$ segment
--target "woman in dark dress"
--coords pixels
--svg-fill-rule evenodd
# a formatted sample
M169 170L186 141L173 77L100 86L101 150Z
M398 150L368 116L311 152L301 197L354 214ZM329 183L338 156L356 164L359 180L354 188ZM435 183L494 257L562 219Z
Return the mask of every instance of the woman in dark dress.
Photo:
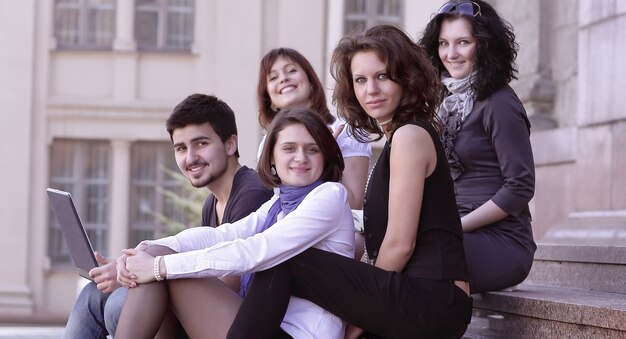
M464 256L460 219L457 212L449 169L439 137L436 111L439 103L437 75L421 48L402 31L392 26L377 26L357 35L343 38L333 53L332 62L333 75L337 82L333 95L339 113L343 115L358 138L367 141L370 135L388 139L368 183L364 208L366 248L370 263L359 262L323 251L308 250L278 266L256 276L229 333L230 338L268 338L277 333L284 311L285 294L307 299L349 322L345 338L356 338L364 334L388 338L459 337L464 333L471 316L467 269Z
M514 63L518 47L511 27L487 2L477 1L451 1L443 5L427 26L419 43L425 48L441 79L444 98L439 113L444 125L443 142L454 182L457 204L463 226L465 253L469 269L471 293L503 289L521 283L530 271L536 246L533 238L528 204L534 193L534 162L529 138L530 123L520 100L508 84L515 76L517 71Z

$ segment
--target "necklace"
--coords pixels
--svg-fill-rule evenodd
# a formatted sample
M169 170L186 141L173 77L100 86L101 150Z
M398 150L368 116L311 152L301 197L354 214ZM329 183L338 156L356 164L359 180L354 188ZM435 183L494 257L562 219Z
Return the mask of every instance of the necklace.
M393 118L391 118L382 122L379 122L379 124L380 126L384 126L390 123L391 121L392 123Z

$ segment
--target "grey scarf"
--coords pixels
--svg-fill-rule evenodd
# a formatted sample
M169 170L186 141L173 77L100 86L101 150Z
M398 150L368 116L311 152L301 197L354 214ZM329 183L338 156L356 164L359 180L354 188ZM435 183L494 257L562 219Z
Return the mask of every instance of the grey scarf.
M457 80L452 78L447 72L442 74L441 81L451 94L444 98L438 114L443 123L443 127L442 142L444 146L445 154L448 160L452 177L455 180L462 175L464 168L460 161L454 149L456 137L468 115L470 114L474 105L475 95L471 87L472 82L475 76L474 72L465 78Z

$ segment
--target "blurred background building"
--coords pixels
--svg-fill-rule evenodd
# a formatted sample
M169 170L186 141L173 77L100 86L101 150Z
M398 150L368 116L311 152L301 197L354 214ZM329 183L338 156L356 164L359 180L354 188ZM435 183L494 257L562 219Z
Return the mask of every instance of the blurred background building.
M161 236L168 228L153 217L156 212L184 222L189 219L160 193L158 187L180 190L180 183L167 175L163 167L177 171L165 122L172 108L189 94L198 92L215 94L229 104L237 115L242 163L255 168L255 151L262 134L257 121L255 93L260 58L270 49L283 46L295 48L309 59L330 92L333 85L329 72L329 58L338 40L355 26L394 23L416 38L443 1L377 0L1 0L0 5L0 203L0 323L4 319L65 319L75 299L78 277L48 204L45 187L53 187L71 191L95 250L115 258L121 249L135 245L139 240ZM625 217L626 209L626 100L622 92L626 85L626 63L618 61L626 52L626 2L617 0L496 0L490 1L513 25L521 48L518 59L519 79L513 83L533 122L532 138L537 168L537 189L532 205L536 238L542 239L550 230L579 217ZM624 230L607 237L626 239Z

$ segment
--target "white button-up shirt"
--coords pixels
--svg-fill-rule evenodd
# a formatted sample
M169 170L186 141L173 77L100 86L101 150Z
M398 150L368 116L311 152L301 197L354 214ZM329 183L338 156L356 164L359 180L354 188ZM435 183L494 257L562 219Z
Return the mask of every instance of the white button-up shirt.
M203 227L187 229L174 236L152 241L143 241L150 245L161 245L166 246L179 253L162 257L167 270L167 279L213 277L234 275L265 270L285 261L312 247L349 257L354 256L354 224L345 189L340 183L326 182L312 190L295 210L286 216L281 212L276 223L262 233L257 233L257 228L263 225L269 209L277 199L276 195L249 216L231 224L223 224L216 228ZM295 338L343 338L345 325L342 320L309 301L292 296L281 328Z

